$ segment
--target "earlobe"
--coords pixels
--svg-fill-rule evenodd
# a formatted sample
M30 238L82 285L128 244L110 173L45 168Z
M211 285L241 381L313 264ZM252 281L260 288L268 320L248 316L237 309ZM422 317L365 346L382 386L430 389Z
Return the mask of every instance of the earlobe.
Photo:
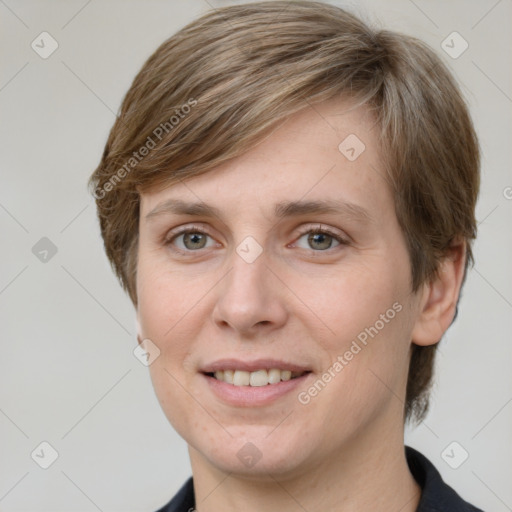
M137 313L135 320L136 334L137 340L139 344L139 346L142 342L141 330L140 321Z
M438 271L432 281L423 285L422 296L418 308L418 315L412 333L412 342L417 345L426 346L439 342L445 332L453 321L456 311L457 303L464 274L466 255L466 245L463 241L453 243L445 259L440 263Z

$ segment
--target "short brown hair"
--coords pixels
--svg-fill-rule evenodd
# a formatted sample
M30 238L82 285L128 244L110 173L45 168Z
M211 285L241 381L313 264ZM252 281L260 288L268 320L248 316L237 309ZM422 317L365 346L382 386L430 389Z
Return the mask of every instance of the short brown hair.
M466 242L465 278L469 262L473 262L471 244L476 235L475 207L479 188L479 146L464 99L446 66L427 45L412 37L385 30L373 30L355 16L333 5L306 1L266 1L222 8L202 16L165 41L144 64L123 100L120 113L111 130L100 163L88 182L95 197L106 253L122 285L136 306L136 279L140 191L166 186L208 171L241 154L259 142L277 122L316 102L347 96L372 110L381 129L381 143L388 181L395 198L396 214L406 239L411 263L411 288L414 293L421 284L434 277L450 244L458 238ZM428 393L432 380L435 346L413 346L407 386L404 418L421 421L428 410Z

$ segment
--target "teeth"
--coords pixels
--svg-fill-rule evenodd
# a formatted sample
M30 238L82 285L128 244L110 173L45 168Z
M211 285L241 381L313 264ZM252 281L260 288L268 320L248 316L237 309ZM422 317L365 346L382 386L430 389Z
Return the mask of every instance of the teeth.
M249 382L250 386L254 386L258 387L260 386L264 386L268 384L268 374L266 370L257 370L259 371L251 372L250 374L250 378Z
M249 386L258 387L270 384L275 384L281 381L287 381L293 378L301 376L304 372L294 372L287 370L281 370L273 368L268 370L264 369L251 372L239 370L232 371L234 370L216 371L213 376L218 380L237 386Z
M290 380L291 378L291 371L282 371L281 374L281 380L286 381Z
M236 386L246 386L250 384L250 373L246 371L239 371L237 370L234 372L233 383Z
M270 384L274 384L280 382L281 378L281 371L278 369L272 369L268 371L268 383Z

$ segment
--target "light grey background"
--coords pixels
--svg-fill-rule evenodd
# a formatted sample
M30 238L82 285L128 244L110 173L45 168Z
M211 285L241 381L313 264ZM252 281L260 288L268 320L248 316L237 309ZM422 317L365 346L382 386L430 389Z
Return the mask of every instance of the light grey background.
M161 42L198 15L231 2L198 0L180 1L83 1L0 0L0 115L1 167L0 212L2 259L0 275L1 351L0 419L0 511L153 511L167 501L191 473L186 447L167 422L154 395L147 370L132 354L136 344L133 307L115 280L104 255L93 201L86 191L86 180L97 164L122 97L142 64ZM478 205L479 238L475 246L476 266L468 276L457 321L440 345L431 411L423 425L406 433L406 443L421 450L438 468L447 482L468 500L487 511L512 511L512 345L509 338L512 326L512 239L511 108L512 1L476 1L366 0L356 4L336 1L373 23L420 37L434 47L453 71L467 96L480 138L483 155L482 189ZM54 464L44 471L30 456L43 440L49 442L60 454ZM48 59L42 59L30 46L43 30L49 32L60 46ZM441 49L442 41L455 30L469 43L469 48L455 60ZM440 454L455 440L470 456L458 469L452 469ZM44 264L31 251L40 238L47 237L57 246L57 253Z

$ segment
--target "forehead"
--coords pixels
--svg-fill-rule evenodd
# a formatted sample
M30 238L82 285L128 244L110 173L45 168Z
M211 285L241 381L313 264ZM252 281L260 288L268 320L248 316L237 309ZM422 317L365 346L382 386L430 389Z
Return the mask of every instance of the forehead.
M373 117L366 107L339 100L310 105L276 125L263 140L240 156L205 173L182 181L163 189L155 191L150 190L141 194L141 218L145 217L167 201L177 199L190 203L205 203L213 207L216 215L224 211L230 215L255 206L264 216L278 216L287 202L301 200L305 202L324 201L349 203L355 206L354 210L365 210L378 218L379 211L388 210L393 204L389 188L384 178L383 159L379 145L378 128Z

